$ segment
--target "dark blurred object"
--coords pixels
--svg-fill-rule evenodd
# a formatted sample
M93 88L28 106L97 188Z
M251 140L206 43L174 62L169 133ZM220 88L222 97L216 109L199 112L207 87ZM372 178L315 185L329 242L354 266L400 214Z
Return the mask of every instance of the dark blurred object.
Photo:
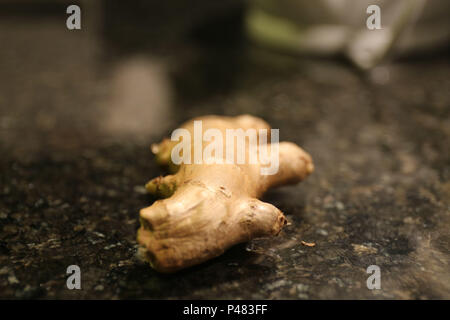
M50 16L55 16L60 15L65 12L67 7L71 4L75 4L80 5L80 1L60 0L61 1L42 0L44 1L21 0L0 0L0 17L14 18L23 17L39 19L44 19Z
M129 1L111 0L103 0L104 19L103 24L103 34L108 44L117 49L128 52L145 49L154 52L166 53L173 47L178 45L200 25L208 24L212 21L218 22L211 30L215 33L215 42L220 42L221 37L226 30L221 29L219 22L243 10L243 4L242 0L208 1L203 0L183 1L179 0L155 1L133 0Z

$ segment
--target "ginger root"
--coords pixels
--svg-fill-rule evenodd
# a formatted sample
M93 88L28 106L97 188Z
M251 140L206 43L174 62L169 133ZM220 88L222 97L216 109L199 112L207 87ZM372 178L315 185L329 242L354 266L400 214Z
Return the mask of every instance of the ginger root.
M178 166L171 161L171 151L178 142L165 139L159 144L151 146L159 164L168 166L174 174L156 178L147 183L146 188L150 193L162 198L140 212L141 227L138 231L137 240L140 245L139 253L156 271L168 273L198 264L220 255L231 246L258 237L277 235L286 223L286 219L281 211L272 205L258 200L268 188L288 184L298 183L314 170L311 156L294 143L286 142L279 143L279 171L273 175L261 175L260 170L261 164L251 164L247 162L243 164L186 164L182 163ZM193 133L193 120L202 120L204 131L210 128L218 129L225 134L225 129L263 129L270 130L270 126L263 120L249 115L235 117L213 116L200 117L187 122L181 126Z

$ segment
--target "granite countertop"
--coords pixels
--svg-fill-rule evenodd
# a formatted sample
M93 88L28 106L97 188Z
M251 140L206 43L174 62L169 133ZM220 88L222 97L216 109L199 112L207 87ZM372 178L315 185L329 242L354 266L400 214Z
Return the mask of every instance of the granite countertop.
M130 49L114 30L88 21L79 32L67 30L59 17L53 15L39 19L18 17L0 20L0 167L0 298L87 298L116 299L128 298L297 299L450 299L450 78L449 56L439 54L420 58L395 60L364 75L342 60L286 57L251 46L241 39L237 41L224 40L225 45L201 46L205 34L195 37L180 35L182 40ZM182 121L198 115L215 114L235 115L249 113L265 118L275 128L280 128L280 139L297 142L313 156L316 170L304 183L271 191L263 198L283 210L290 223L277 238L255 240L232 248L219 258L172 275L158 274L135 257L139 210L155 200L146 194L143 186L147 180L165 172L154 164L149 145L167 135ZM82 290L68 290L66 269L71 264L81 268ZM369 265L378 265L381 271L381 290L369 290L366 285ZM302 245L302 241L316 244L312 247ZM136 40L138 33L126 36Z

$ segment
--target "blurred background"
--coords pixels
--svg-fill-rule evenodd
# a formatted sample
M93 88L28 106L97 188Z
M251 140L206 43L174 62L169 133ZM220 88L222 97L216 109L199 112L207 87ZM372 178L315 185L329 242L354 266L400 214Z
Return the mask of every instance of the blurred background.
M450 298L449 266L450 218L450 155L449 2L438 0L422 1L332 1L258 0L130 1L0 0L0 298L256 298L320 299L365 298L412 299ZM317 170L305 183L271 192L265 198L284 211L291 223L278 238L257 240L235 247L220 258L173 276L160 276L135 258L139 209L153 203L142 187L147 180L164 172L154 164L149 147L187 119L204 114L238 115L246 112L261 117L280 130L280 139L296 142L312 154ZM383 276L383 290L367 290L365 269L372 264L380 265ZM82 292L65 288L66 268L75 263L82 269ZM380 5L382 30L369 31L366 26L368 4ZM66 29L67 7L72 3L81 7L81 30ZM301 240L318 244L313 248L302 247Z

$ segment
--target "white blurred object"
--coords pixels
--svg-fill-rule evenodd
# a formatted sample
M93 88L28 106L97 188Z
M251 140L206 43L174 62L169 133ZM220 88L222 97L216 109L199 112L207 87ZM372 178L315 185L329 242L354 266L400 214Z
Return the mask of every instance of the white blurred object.
M119 63L111 72L111 76L108 86L110 94L103 104L105 115L102 120L103 128L112 134L117 135L131 134L144 136L150 134L155 134L165 129L169 118L171 117L172 95L166 68L163 62L146 57L133 56Z
M380 62L391 50L402 54L417 51L425 51L439 45L447 44L450 37L450 1L446 0L320 0L313 1L298 0L252 0L247 17L247 30L251 38L262 44L294 52L311 54L326 55L344 53L358 66L363 69L370 69ZM370 15L366 11L370 5L378 5L381 10L381 29L369 30L366 25L366 21Z

